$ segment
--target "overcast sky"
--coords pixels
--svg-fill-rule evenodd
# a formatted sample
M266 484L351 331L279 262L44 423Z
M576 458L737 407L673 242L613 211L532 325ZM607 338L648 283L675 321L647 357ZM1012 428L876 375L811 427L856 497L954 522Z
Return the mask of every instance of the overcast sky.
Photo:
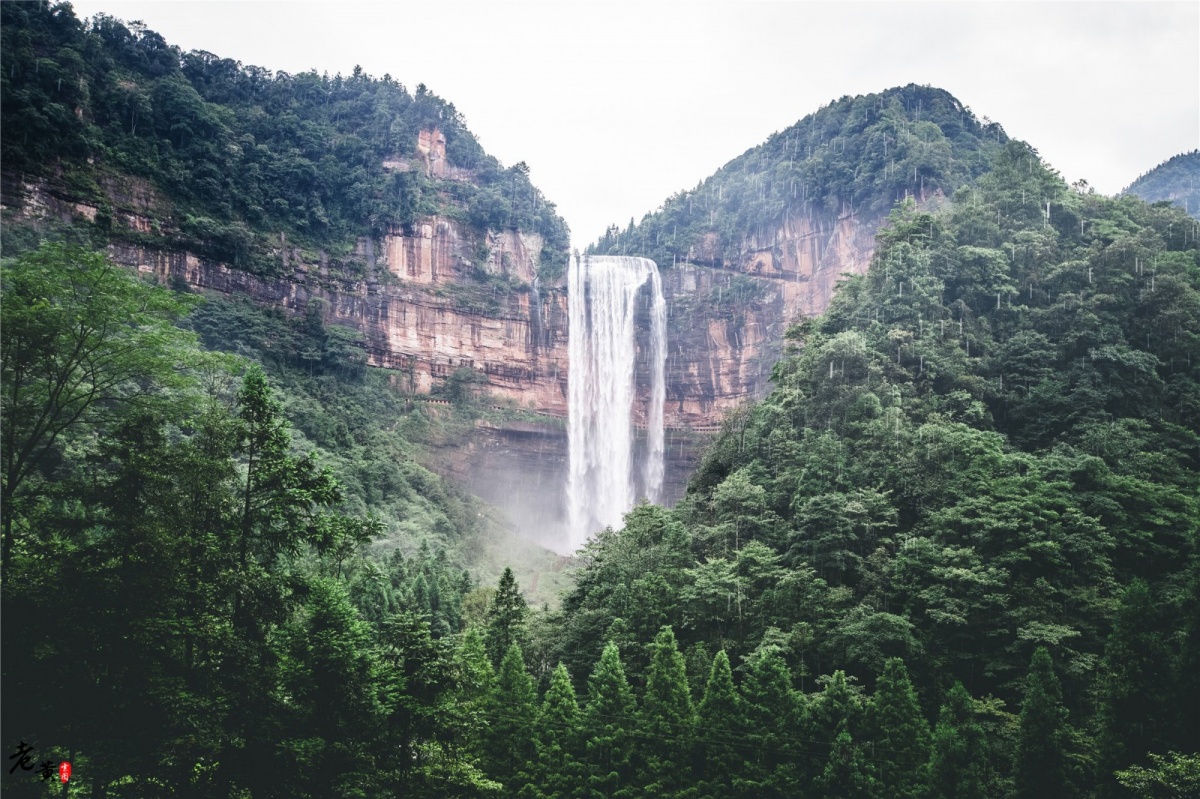
M1082 178L1109 195L1170 156L1200 147L1200 3L884 2L738 2L730 0L611 2L433 2L322 3L189 0L146 2L74 2L80 17L103 12L128 21L139 19L184 50L199 49L273 70L350 73L357 64L374 77L388 73L413 90L419 82L457 107L486 150L507 165L527 161L532 178L570 223L573 245L581 248L614 222L624 224L658 207L668 195L697 183L732 158L835 98L914 83L943 87L981 116L1000 122L1010 135L1028 141L1070 181Z

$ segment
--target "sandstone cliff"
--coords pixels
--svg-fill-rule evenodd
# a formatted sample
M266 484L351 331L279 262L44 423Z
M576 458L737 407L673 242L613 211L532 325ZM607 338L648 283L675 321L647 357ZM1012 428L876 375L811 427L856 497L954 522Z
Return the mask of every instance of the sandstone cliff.
M195 289L245 295L300 315L314 298L322 299L328 321L362 331L369 364L400 370L405 391L426 395L458 368L477 370L493 394L556 416L566 416L567 376L567 320L565 291L552 286L540 291L535 286L542 244L540 236L511 230L476 232L457 220L439 216L421 218L407 230L392 230L379 241L361 239L353 257L367 264L365 277L347 277L336 259L290 246L282 236L274 254L281 265L275 276L259 276L192 253L141 242L136 234L171 223L154 215L163 211L161 201L145 183L120 181L106 187L116 230L108 249L114 260L168 284L181 282ZM49 183L9 181L5 184L4 206L14 219L32 223L96 221L98 205L75 201L67 190Z
M837 282L844 273L865 273L874 250L874 236L882 220L879 216L850 213L838 216L791 215L780 224L743 239L732 258L721 254L728 250L713 232L690 249L685 261L661 265L668 308L668 425L708 428L718 423L728 409L766 392L772 367L779 356L785 329L799 318L819 314L827 307Z
M538 235L511 230L477 232L452 217L431 216L375 240L361 240L353 257L367 264L366 277L347 278L334 259L291 246L281 237L276 253L282 267L274 277L259 276L195 254L137 242L137 236L114 236L109 248L114 260L168 283L179 281L200 290L245 295L301 315L313 298L323 299L328 321L362 331L369 364L400 370L403 390L426 395L459 367L478 371L492 394L552 416L565 417L567 410L567 296L563 285L535 286L542 244ZM794 217L775 230L746 239L738 259L725 259L715 237L690 253L690 261L661 266L669 319L667 426L674 428L711 429L729 408L764 391L786 327L799 316L823 311L841 273L865 271L879 219L848 214L837 218ZM96 220L98 205L79 202L48 183L8 184L4 203L22 219ZM161 201L144 182L124 181L107 185L115 224L129 233L146 233L163 225Z

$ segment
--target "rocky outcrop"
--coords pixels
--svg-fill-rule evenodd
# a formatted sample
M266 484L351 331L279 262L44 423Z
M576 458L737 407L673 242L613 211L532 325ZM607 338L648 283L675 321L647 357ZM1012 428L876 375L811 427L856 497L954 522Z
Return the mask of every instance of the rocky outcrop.
M301 315L315 297L322 300L328 322L361 330L369 364L400 370L405 391L427 394L460 367L477 371L492 394L553 415L567 415L567 317L565 289L552 286L539 291L534 287L542 246L541 236L512 230L475 232L458 220L434 216L417 220L410 228L393 230L379 241L361 240L353 259L367 264L366 277L346 278L323 253L305 253L280 236L275 255L281 268L279 276L263 277L169 246L136 243L137 236L115 237L108 250L115 261L169 284L181 282L196 289L243 296ZM146 183L132 178L104 185L105 201L78 202L65 189L46 182L22 182L10 176L4 183L4 206L16 218L34 223L51 218L67 223L80 219L95 223L102 205L114 228L141 234L169 227L163 203Z
M125 242L110 246L115 260L166 282L181 281L195 288L249 296L299 315L313 298L323 299L328 321L361 330L369 363L401 371L404 390L426 394L460 367L478 371L491 393L552 416L567 415L567 295L562 284L535 288L542 247L541 237L513 230L477 232L457 219L433 215L392 231L377 241L361 240L354 259L367 264L367 277L343 278L322 254L303 253L280 238L277 254L284 272L277 277L260 277L187 252ZM668 306L667 427L681 429L714 428L730 408L764 393L787 326L800 316L823 312L842 273L863 273L869 263L879 219L850 213L837 216L794 215L776 227L756 232L731 249L713 232L692 246L686 262L659 265ZM164 204L146 183L132 179L104 186L113 226L144 234L166 226ZM100 206L78 201L46 184L8 182L4 201L26 218L96 219ZM440 140L422 137L435 164ZM648 366L643 351L637 364L643 372ZM643 312L642 327L648 329L648 314Z
M388 271L401 281L417 284L475 281L477 270L485 275L510 277L521 283L531 284L536 276L543 242L541 236L510 229L484 232L482 256L476 245L480 235L456 220L435 216L416 221L409 230L395 229L385 236L383 244L384 262Z
M551 290L536 295L527 285L492 296L485 292L442 292L406 282L378 285L329 277L319 264L292 261L293 273L288 277L264 278L189 254L127 244L115 244L109 247L114 260L168 283L182 281L195 288L229 294L241 294L299 315L316 298L323 300L328 322L352 327L362 331L369 364L401 371L404 390L426 394L457 369L468 368L481 374L492 394L547 412L565 415L567 390L567 320L565 292Z
M780 224L745 238L738 246L735 258L724 255L729 250L714 232L706 235L691 247L686 262L660 266L668 306L667 423L671 426L705 427L717 424L728 409L766 393L771 369L780 355L785 328L802 316L819 315L828 305L837 282L845 273L864 274L874 252L874 237L882 219L848 212L838 216L792 215Z

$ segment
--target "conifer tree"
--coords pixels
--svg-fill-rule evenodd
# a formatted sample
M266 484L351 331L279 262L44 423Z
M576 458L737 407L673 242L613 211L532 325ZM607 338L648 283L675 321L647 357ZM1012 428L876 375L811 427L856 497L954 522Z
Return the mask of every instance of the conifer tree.
M743 706L747 727L745 739L750 748L745 765L744 784L747 794L766 799L799 795L798 782L796 740L803 736L803 720L802 707L791 687L791 676L784 658L776 648L753 655L742 689Z
M732 787L735 777L740 777L743 768L745 720L740 695L735 691L729 659L725 651L721 649L713 660L703 698L699 708L698 740L700 761L703 771L702 796L725 797L732 795Z
M856 731L863 712L863 699L859 688L851 684L844 671L836 670L826 681L813 706L812 720L822 738L826 740L833 740L844 722L852 734Z
M493 694L496 690L496 675L486 651L482 637L477 629L473 627L465 632L456 659L458 676L456 701L453 706L461 713L464 735L472 752L477 755L482 754L483 742L490 737L487 732L491 724L488 715Z
M642 751L640 777L645 795L668 799L686 796L692 781L690 764L696 724L695 713L689 691L683 658L678 649L672 629L665 625L650 646L651 656L639 727Z
M520 646L514 642L509 647L501 663L487 713L491 728L485 747L485 760L489 776L501 782L514 794L520 789L520 776L524 771L532 751L532 736L536 715L536 692L531 678L526 670Z
M485 637L488 651L494 663L498 663L505 655L513 643L524 645L524 627L528 611L527 604L519 589L511 569L507 566L500 580L489 611Z
M860 689L853 685L842 670L837 670L825 680L823 690L812 699L802 738L822 742L833 742L844 729L852 737L858 733L863 710L863 700ZM827 766L827 751L811 747L801 762L803 766L803 780L818 782Z
M520 792L522 799L565 799L580 795L581 769L577 756L581 737L579 710L573 686L565 666L560 663L554 671L534 728L534 753L525 785Z
M1060 685L1054 670L1051 657L1046 647L1039 647L1032 657L1020 718L1020 727L1014 769L1014 782L1018 799L1033 799L1044 796L1069 796L1070 789L1064 757L1067 735L1066 724L1067 710L1062 706Z
M814 783L819 795L833 799L873 799L879 795L879 785L872 775L859 746L855 744L844 723L831 746L829 756L824 770Z
M938 799L976 799L985 796L986 778L986 756L982 727L974 720L974 701L963 685L957 681L948 693L933 735L930 769L930 795Z
M880 781L886 787L888 795L901 799L913 799L924 796L930 750L930 729L922 713L903 661L893 657L885 663L884 670L877 683L872 705L872 715L877 757L880 762Z
M589 680L588 689L589 702L583 716L583 736L586 742L584 753L583 795L592 799L614 799L631 795L631 764L635 718L635 702L633 693L627 681L617 646L610 642L605 648Z

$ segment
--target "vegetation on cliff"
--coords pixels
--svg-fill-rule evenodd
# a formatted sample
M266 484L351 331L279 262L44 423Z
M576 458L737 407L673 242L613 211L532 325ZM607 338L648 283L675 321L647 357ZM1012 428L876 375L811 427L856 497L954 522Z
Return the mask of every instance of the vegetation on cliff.
M183 52L137 22L129 26L105 14L81 22L67 3L4 3L0 10L0 93L7 130L0 147L5 171L60 182L73 201L95 204L97 242L109 236L189 251L261 274L277 272L285 262L278 254L281 232L294 243L340 255L345 268L360 275L367 265L350 258L356 239L410 226L417 217L437 213L461 218L479 231L517 228L544 236L543 262L559 268L566 260L566 224L529 180L524 163L505 169L482 149L455 108L420 85L413 94L389 76L374 79L356 68L350 76L273 72L200 51ZM419 132L436 130L444 135L447 167L462 170L460 181L429 177L417 148ZM148 181L166 206L138 209L136 178ZM121 220L132 209L152 217L150 230L131 230Z
M839 99L737 157L689 191L680 192L667 199L661 209L622 230L615 226L587 250L592 253L640 255L654 259L661 267L691 259L707 260L715 256L735 261L742 254L747 239L779 227L787 217L839 216L851 211L882 218L898 200L952 194L960 186L985 172L991 156L1008 139L999 124L979 119L948 92L931 87L910 85L879 93ZM716 234L717 252L703 240Z
M837 103L769 145L810 167L755 184L732 169L678 229L693 239L719 223L723 242L806 202L885 213L893 200L940 190L951 198L939 211L904 202L889 215L868 274L846 280L827 314L793 327L769 397L730 416L676 510L642 504L586 548L561 610L530 609L511 570L484 592L462 570L480 510L412 460L438 418L410 410L386 382L404 375L365 369L354 334L325 326L317 303L302 318L144 283L91 249L6 231L0 359L4 731L6 796L48 796L36 765L71 760L73 788L95 796L328 797L881 797L1190 796L1200 790L1196 719L1200 688L1200 259L1196 223L1177 208L1068 187L1029 147L979 125L944 93L912 88ZM172 200L171 219L203 219L246 236L249 269L268 229L329 247L357 236L364 219L403 224L403 204L364 217L347 186L376 186L375 162L393 151L390 125L350 146L363 171L348 184L306 182L304 166L339 165L336 143L366 124L354 103L391 98L424 122L416 108L452 110L425 92L412 97L389 81L272 75L172 49L152 34L103 19L85 29L64 6L3 3L4 121L31 136L4 138L6 167L41 170L93 195L103 212L84 232L105 239L104 180L140 173ZM295 179L297 195L255 214L252 188ZM452 162L475 170L467 136L442 116ZM291 108L312 112L317 139L277 131ZM155 116L163 108L192 91L197 115ZM289 179L250 169L274 160L301 165ZM394 196L424 202L425 177L405 171L415 183ZM472 400L465 376L446 385L458 407ZM183 224L149 234L177 244L190 234ZM248 192L217 201L205 179ZM382 533L405 545L367 556Z
M1195 218L1200 218L1200 149L1174 156L1136 179L1123 193L1135 195L1149 202L1170 202L1182 208Z
M794 327L770 397L730 418L676 510L642 505L588 546L561 611L528 609L510 572L487 597L433 548L371 562L360 555L393 491L347 505L355 491L297 442L363 434L351 391L340 396L348 417L297 414L304 440L283 421L283 402L364 378L315 319L271 322L223 304L191 310L194 329L288 370L303 392L273 390L257 368L236 381L186 335L160 325L188 310L188 297L152 289L145 317L107 328L115 343L142 336L145 368L117 381L51 443L5 505L13 535L4 557L5 726L49 756L71 760L96 795L313 796L404 795L539 796L1128 796L1187 795L1200 781L1193 713L1200 696L1200 507L1200 254L1191 220L1175 208L1071 190L1025 144L1006 143L992 169L935 214L904 203L891 214L869 274L847 280L827 315ZM6 339L38 346L3 352L6 391L26 360L66 349L90 293L65 288L103 266L103 259L49 245L4 266ZM5 790L37 796L38 781L18 770ZM132 296L137 279L108 269L118 296ZM367 441L337 469L367 467ZM5 447L27 421L24 410L6 421Z
M707 701L717 675L715 652L737 665L744 709L716 737L736 749L739 766L718 769L744 779L772 752L757 736L775 736L788 753L767 771L771 795L1115 796L1177 777L1194 792L1199 778L1195 753L1200 682L1200 502L1200 255L1194 222L1179 209L1069 188L1024 144L1009 141L998 153L991 172L958 191L947 209L928 214L909 201L892 212L868 274L846 280L825 316L794 326L768 398L731 416L674 512L644 505L627 516L624 530L602 533L584 554L584 565L553 626L551 658L585 674L608 640L619 646L633 684L647 684L658 629L669 624L688 665L694 702ZM765 657L776 658L790 702L799 709L758 720L748 714ZM690 772L699 795L740 796L739 788L707 789L701 763ZM703 752L703 724L688 739Z

